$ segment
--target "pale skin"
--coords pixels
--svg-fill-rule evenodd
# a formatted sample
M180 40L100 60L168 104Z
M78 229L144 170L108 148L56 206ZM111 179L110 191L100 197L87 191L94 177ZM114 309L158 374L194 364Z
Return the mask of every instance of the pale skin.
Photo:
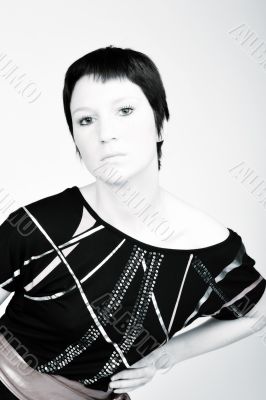
M143 242L165 248L185 249L206 247L223 241L228 235L228 230L218 221L209 215L170 193L159 184L159 174L157 160L156 141L158 140L153 111L146 97L139 86L127 80L110 80L104 83L95 80L91 77L84 76L76 84L72 95L70 107L72 118L74 139L87 170L96 178L95 182L80 188L84 196L103 219L127 234ZM259 301L243 318L230 321L221 321L209 318L199 326L170 338L168 342L126 369L113 375L110 387L117 393L130 392L149 382L159 369L168 369L182 361L228 345L254 333L256 324L260 320L266 309L266 292ZM163 241L150 230L117 196L116 189L124 182L128 182L164 217L170 221L174 231L167 241ZM115 171L119 174L119 184L111 175L101 173L103 167ZM102 156L114 152L122 152L126 155L103 160ZM261 330L266 324L260 323Z

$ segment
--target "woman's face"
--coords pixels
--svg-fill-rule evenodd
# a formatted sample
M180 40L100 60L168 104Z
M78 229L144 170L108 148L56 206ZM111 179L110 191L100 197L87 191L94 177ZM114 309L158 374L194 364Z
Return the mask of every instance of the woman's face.
M146 97L139 86L126 79L110 79L104 83L94 80L92 76L85 75L77 81L73 91L70 105L73 127L74 140L80 152L83 162L90 173L95 176L107 177L106 168L114 173L125 179L129 178L145 168L152 162L158 171L156 142L158 138L153 111ZM103 160L103 157L121 152L125 155L110 157ZM105 170L105 175L101 172Z

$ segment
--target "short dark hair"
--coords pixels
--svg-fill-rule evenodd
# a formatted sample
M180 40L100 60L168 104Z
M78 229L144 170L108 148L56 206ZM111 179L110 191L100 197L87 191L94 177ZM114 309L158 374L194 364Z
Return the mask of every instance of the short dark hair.
M63 100L64 110L68 126L73 139L73 129L70 108L70 103L73 90L78 79L85 75L91 75L96 79L100 79L104 82L109 79L116 78L126 78L140 86L148 100L153 110L154 114L158 137L161 139L161 132L164 120L168 120L170 116L166 99L166 94L159 71L153 61L146 54L127 48L119 48L112 45L97 49L83 56L70 65L65 75L63 94ZM157 142L158 168L160 171L161 165L162 148L163 141ZM76 145L76 152L81 156Z

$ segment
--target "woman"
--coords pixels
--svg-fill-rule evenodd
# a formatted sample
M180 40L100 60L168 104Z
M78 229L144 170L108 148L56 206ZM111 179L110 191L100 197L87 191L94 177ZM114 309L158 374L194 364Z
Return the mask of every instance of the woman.
M247 253L240 236L205 213L171 194L159 185L163 123L170 118L165 93L158 69L147 56L137 51L109 46L89 53L72 64L66 73L63 94L64 109L68 125L79 155L95 181L80 188L73 186L55 194L21 207L11 213L0 227L0 246L2 265L0 277L2 299L11 292L15 292L1 320L2 346L1 371L2 390L12 398L31 400L35 398L94 399L129 398L128 393L150 381L159 369L167 370L183 360L223 346L251 334L250 321L253 328L261 315L266 281L254 267L255 262ZM173 338L175 334L203 315L212 317L198 327ZM221 320L235 320L245 316L246 325L233 321L234 329L228 333L229 325ZM15 368L8 357L6 348L17 362Z

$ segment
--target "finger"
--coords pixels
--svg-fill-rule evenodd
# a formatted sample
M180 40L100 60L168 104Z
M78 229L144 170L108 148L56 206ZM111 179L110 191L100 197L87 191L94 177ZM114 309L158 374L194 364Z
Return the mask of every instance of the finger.
M108 387L116 389L121 388L132 387L137 386L140 384L146 383L149 379L150 378L144 377L143 378L135 379L120 380L110 383Z
M142 382L144 383L140 383L140 384L133 387L132 386L130 387L118 388L113 390L114 393L126 393L131 392L135 390L140 387L144 386L147 382Z
M136 368L131 368L121 371L115 375L112 376L111 380L112 382L115 381L119 379L133 379L140 378L144 376L148 375L148 376L152 374L155 368L151 366L144 366L146 367Z

